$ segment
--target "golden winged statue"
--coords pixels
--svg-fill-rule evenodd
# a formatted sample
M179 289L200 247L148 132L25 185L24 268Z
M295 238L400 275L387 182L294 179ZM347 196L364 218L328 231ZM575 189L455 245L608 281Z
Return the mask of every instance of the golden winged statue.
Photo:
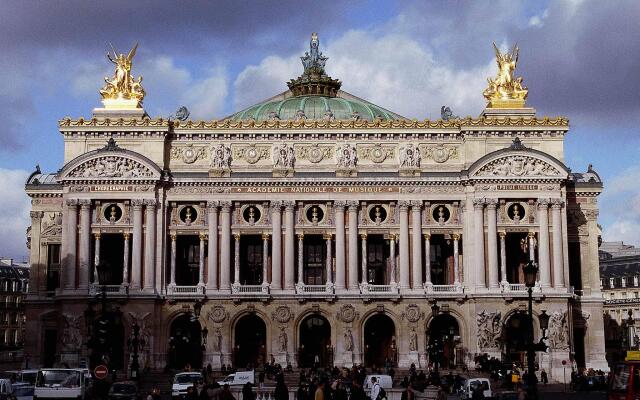
M498 67L498 73L495 79L488 78L489 87L483 93L485 98L489 101L488 108L519 108L524 107L528 93L528 89L522 85L522 77L515 78L514 73L518 59L519 49L516 44L511 52L501 53L495 43L493 43Z
M112 78L105 77L106 84L100 91L105 107L139 107L144 99L145 92L142 86L142 77L138 77L136 81L131 75L132 61L138 46L137 42L127 55L117 52L115 48L111 45L113 56L108 52L107 57L115 66L115 71Z

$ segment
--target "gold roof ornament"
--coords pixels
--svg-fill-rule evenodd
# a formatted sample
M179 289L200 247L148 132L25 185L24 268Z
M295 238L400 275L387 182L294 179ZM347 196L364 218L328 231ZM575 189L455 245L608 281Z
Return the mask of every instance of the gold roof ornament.
M135 79L131 76L132 60L136 53L138 45L137 42L127 55L119 54L111 44L113 56L108 52L107 57L115 66L115 71L112 78L105 77L106 84L100 91L105 109L118 110L140 109L143 100L145 96L145 92L142 86L142 76Z
M483 93L488 102L488 108L523 108L528 94L528 89L522 85L522 77L514 77L514 73L518 59L519 49L516 44L511 52L501 53L494 41L493 46L495 50L498 69L498 73L495 79L488 78L489 87Z

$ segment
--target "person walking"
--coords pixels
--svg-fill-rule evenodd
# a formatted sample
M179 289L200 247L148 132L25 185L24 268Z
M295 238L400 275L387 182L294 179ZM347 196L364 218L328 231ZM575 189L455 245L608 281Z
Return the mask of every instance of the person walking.
M316 391L315 390L314 400L324 400L324 393L325 383L323 380L318 383L318 385Z
M548 383L548 377L546 371L543 369L542 368L541 375L541 383L546 384Z
M371 378L371 380L372 386L370 396L370 400L378 400L378 396L380 392L381 389L376 377L375 376Z
M285 383L283 374L279 374L277 377L274 392L274 399L277 400L288 400L289 396L288 389Z

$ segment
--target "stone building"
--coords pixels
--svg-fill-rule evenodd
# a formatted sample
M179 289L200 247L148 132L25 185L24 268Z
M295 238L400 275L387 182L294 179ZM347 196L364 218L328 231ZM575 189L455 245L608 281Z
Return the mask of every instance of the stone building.
M25 299L27 294L29 283L29 267L27 263L21 263L9 258L0 258L0 368L5 369L12 367L21 366L26 359L23 350L23 346L25 334Z
M304 73L287 83L289 90L221 120L193 121L182 108L174 119L152 118L143 113L141 80L131 77L132 52L117 59L116 74L101 91L104 107L95 109L91 118L63 118L58 125L65 143L64 164L57 173L34 172L25 187L32 199L31 262L33 274L28 311L28 346L37 364L77 363L94 353L92 325L102 293L110 309L112 362L126 368L131 350L127 345L134 321L142 328L141 364L157 369L169 366L234 364L241 367L274 359L280 363L308 367L317 357L322 364L381 366L386 360L407 368L412 362L424 369L436 359L440 366L473 365L473 356L482 353L517 361L523 360L522 345L527 336L526 296L521 267L531 259L540 264L539 281L534 290L535 340L541 336L537 316L544 310L550 315L549 352L538 356L540 364L555 377L562 376L562 360L574 360L582 366L606 369L598 259L597 199L603 184L593 171L576 175L563 162L563 145L570 126L564 117L538 117L534 109L525 106L526 88L513 76L517 54L497 54L500 71L484 94L489 103L477 118L458 118L444 107L441 120L410 120L341 90L341 82L328 76L316 34L303 58Z

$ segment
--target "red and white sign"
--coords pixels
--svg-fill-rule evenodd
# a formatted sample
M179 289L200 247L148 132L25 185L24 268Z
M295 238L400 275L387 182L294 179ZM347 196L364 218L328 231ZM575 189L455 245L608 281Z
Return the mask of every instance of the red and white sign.
M94 371L94 375L96 379L100 379L101 380L106 378L108 374L108 368L104 365L99 365L95 367Z

